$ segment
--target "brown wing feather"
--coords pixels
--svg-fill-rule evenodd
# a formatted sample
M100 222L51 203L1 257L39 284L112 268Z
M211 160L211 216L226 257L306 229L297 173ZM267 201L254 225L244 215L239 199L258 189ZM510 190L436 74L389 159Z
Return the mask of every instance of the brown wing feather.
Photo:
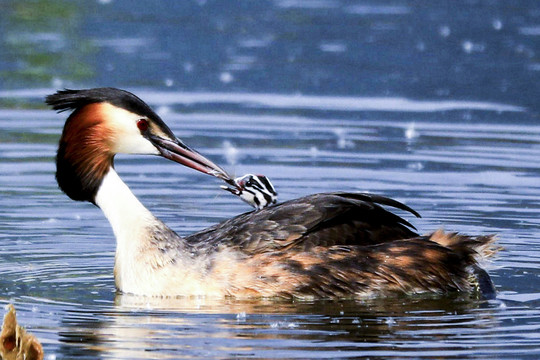
M454 236L454 245L462 249L458 251L430 240L432 235L419 237L414 239L400 240L369 246L333 246L329 247L315 246L309 252L301 251L289 251L269 253L261 253L246 258L244 265L258 269L258 275L252 283L242 283L241 292L247 289L258 296L307 297L327 298L365 296L383 293L420 293L424 292L443 293L458 291L470 292L476 286L480 285L480 291L494 296L495 291L487 273L478 267L477 258L481 249L492 244L493 238L489 236L474 238L449 234L449 238Z
M379 204L402 209L419 216L415 211L396 201L385 197L368 194L342 193L325 193L312 195L283 203L257 211L243 214L187 237L186 240L195 247L200 246L233 246L248 254L287 249L308 250L316 246L355 245L371 245L418 236L413 227L405 220L380 206Z
M231 295L329 298L367 296L379 293L411 293L428 292L443 293L457 291L469 292L476 289L487 298L495 297L495 289L488 274L479 267L478 260L483 256L489 256L495 251L492 236L472 237L439 231L425 236L417 235L408 222L379 205L391 206L415 213L403 205L387 198L365 194L331 193L312 195L258 211L244 214L186 238L194 251L203 250L237 249L242 254L240 262L229 266L242 266L237 273L243 277L229 288ZM255 274L247 281L244 274Z

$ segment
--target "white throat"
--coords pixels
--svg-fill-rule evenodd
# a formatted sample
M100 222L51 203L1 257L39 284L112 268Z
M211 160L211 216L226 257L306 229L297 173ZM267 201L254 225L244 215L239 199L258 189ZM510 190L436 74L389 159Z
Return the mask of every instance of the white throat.
M112 167L104 178L95 198L95 202L101 209L111 224L116 240L115 271L115 280L117 288L123 291L134 292L141 276L138 270L146 267L140 267L141 255L148 246L148 230L159 221L152 214L136 197L118 175Z
M136 197L125 183L120 178L112 167L104 178L97 192L95 199L96 204L101 208L111 225L116 238L118 247L129 246L130 243L134 245L139 237L145 232L145 228L156 220L152 214Z
M112 226L117 242L115 261L115 281L117 288L123 292L144 295L159 295L204 294L206 290L202 289L204 282L201 277L201 271L207 258L193 260L182 239L164 224L152 215L150 211L144 207L118 175L112 167L103 179L95 198L95 202L102 210Z

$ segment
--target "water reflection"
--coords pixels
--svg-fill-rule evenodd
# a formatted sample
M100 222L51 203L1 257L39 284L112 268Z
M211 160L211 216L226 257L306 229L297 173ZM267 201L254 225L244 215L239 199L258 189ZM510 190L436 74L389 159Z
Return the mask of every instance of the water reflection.
M312 352L317 352L318 356L334 357L365 355L386 357L398 354L395 348L387 343L388 337L407 344L409 356L427 352L431 344L426 348L425 338L441 344L439 351L457 355L468 346L448 343L483 333L490 333L499 326L500 304L483 302L466 298L410 297L356 301L293 302L265 300L203 299L157 299L118 294L115 299L115 309L71 309L62 319L62 331L59 341L64 344L63 354L88 358L92 356L122 358L154 358L157 351L161 358L176 357L213 357L246 356L255 353L264 355L270 348L283 357L305 357Z

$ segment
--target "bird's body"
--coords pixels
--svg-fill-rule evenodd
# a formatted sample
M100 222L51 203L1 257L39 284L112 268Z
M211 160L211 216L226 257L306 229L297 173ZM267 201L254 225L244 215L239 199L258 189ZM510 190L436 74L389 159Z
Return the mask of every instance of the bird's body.
M312 298L358 297L391 292L402 293L472 291L477 284L485 292L493 292L489 276L478 266L478 258L491 253L493 237L487 236L471 237L439 231L427 236L419 236L408 222L382 206L393 207L418 215L413 210L394 200L370 194L337 193L315 194L243 214L184 238L180 237L143 206L114 170L113 161L116 152L160 155L233 184L234 180L223 170L178 140L156 114L141 100L132 94L118 89L101 88L86 90L65 90L47 97L47 102L59 111L73 110L64 127L57 157L57 179L62 190L73 199L91 202L100 207L111 224L117 241L114 273L117 288L123 292L151 296L210 296Z

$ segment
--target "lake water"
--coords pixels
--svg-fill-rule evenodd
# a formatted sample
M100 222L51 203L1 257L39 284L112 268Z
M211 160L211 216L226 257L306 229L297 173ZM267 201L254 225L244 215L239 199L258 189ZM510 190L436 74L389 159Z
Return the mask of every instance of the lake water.
M540 32L540 4L536 1L454 1L441 4L407 1L250 1L139 2L108 0L82 2L5 0L0 7L0 109L0 305L15 304L20 322L42 341L47 359L308 358L347 358L534 359L540 357ZM362 301L281 302L266 300L152 299L116 294L112 272L115 246L113 234L101 211L90 204L73 202L58 190L54 177L54 155L65 117L44 107L43 96L64 87L82 88L94 86L112 86L130 89L155 108L177 136L233 173L261 172L273 181L281 201L322 191L368 191L396 198L423 214L421 219L409 219L423 234L440 228L472 234L497 233L504 249L488 267L499 294L496 300L484 301L461 296L380 298ZM250 209L247 205L220 189L217 180L159 158L120 155L115 163L119 173L148 208L183 236Z

